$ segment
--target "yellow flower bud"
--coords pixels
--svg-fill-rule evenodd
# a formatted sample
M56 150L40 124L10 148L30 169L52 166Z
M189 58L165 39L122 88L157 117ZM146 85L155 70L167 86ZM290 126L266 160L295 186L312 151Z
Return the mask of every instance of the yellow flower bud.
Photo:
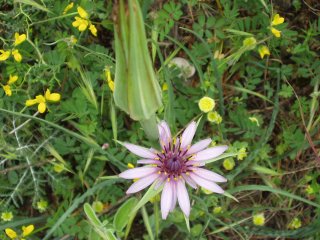
M214 111L215 112L209 112L207 115L207 119L208 121L213 123L220 124L222 122L222 118L218 112Z
M284 18L279 15L280 14L276 14L274 17L272 22L271 23L272 26L275 26L283 23L284 22Z
M77 6L77 10L79 14L81 17L82 18L87 19L88 18L88 14L83 8L79 6L78 8Z
M0 50L0 61L4 61L8 59L10 57L11 53L11 52L9 49L8 51Z
M16 239L17 237L18 236L16 232L10 228L6 228L5 231L6 235L11 239Z
M89 29L93 36L94 35L96 38L97 36L97 30L95 26L96 25L90 24Z
M63 12L63 14L66 14L69 10L73 8L74 4L72 1L71 3L66 6Z
M15 61L20 62L21 62L22 58L22 55L18 52L20 51L16 49L12 51L12 54L15 60Z
M8 85L4 85L2 86L4 91L7 96L11 96L12 94L11 87Z
M34 229L34 225L28 225L27 227L23 226L22 229L23 233L22 231L22 236L25 237L31 234L32 233Z
M11 221L13 219L13 215L12 212L6 212L8 211L4 212L1 214L1 219L6 222Z
M235 163L233 159L234 158L226 158L223 162L223 167L227 170L229 171L233 169L235 165Z
M18 76L17 75L13 75L13 77L11 74L7 83L8 85L12 84L18 80Z
M282 37L281 36L281 31L280 31L273 27L271 27L271 31L274 36L278 38Z

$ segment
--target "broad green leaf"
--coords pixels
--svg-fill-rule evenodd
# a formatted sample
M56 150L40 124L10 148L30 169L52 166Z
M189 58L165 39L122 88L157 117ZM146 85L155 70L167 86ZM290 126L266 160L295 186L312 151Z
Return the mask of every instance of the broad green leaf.
M121 232L126 225L127 225L129 218L130 217L128 217L131 212L131 211L138 202L137 198L133 198L135 197L129 199L124 203L123 203L119 209L117 211L115 215L113 223L116 230L120 232Z

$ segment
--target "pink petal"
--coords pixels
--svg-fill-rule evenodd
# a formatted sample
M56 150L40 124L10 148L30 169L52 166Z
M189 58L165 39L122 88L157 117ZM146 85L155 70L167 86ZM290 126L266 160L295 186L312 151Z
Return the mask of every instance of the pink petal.
M142 178L136 182L132 184L129 188L126 193L129 194L135 193L147 187L153 183L159 176L156 172L155 174L152 174L143 178Z
M208 149L201 151L195 154L195 155L192 160L197 161L203 161L207 160L212 159L220 155L228 149L228 146L219 146L215 147L209 148Z
M140 164L153 164L162 165L162 163L161 162L157 160L147 159L141 159L143 160L138 160L137 163Z
M208 139L206 139L202 140L191 146L187 153L189 156L189 154L193 154L198 152L208 147L212 141L209 137Z
M227 179L222 176L218 174L213 172L206 169L200 168L192 168L194 174L195 174L202 178L206 179L210 181L217 182L227 182Z
M162 147L164 146L168 147L172 140L171 133L170 129L168 125L165 121L161 121L158 125L159 136L159 140Z
M177 186L175 181L173 181L171 182L172 186L173 193L172 196L172 201L170 209L170 211L171 213L174 209L176 205L177 199L177 191L176 193Z
M197 185L196 184L188 175L184 174L182 174L182 175L184 179L188 184L188 186L189 184L192 188L197 189Z
M191 166L191 165L196 167L200 166L204 166L205 164L205 162L201 162L192 160L190 160L187 162L186 163L187 166Z
M157 190L164 182L167 178L167 177L163 175L158 178L156 183L154 187L154 190Z
M166 219L168 214L171 207L172 202L173 190L170 182L166 182L163 189L161 197L161 207L162 219Z
M186 149L191 143L195 134L197 126L195 121L194 123L194 121L190 123L184 131L181 137L181 147L182 149Z
M190 213L190 202L188 193L186 188L185 185L184 181L181 181L181 180L177 182L177 196L179 204L180 207L184 214L188 217Z
M119 174L119 177L123 178L128 179L142 178L151 174L159 170L155 167L140 167L138 168L129 169Z
M190 177L199 185L204 188L213 192L220 193L224 193L224 191L221 187L216 184L205 179L193 173L190 173Z
M154 153L150 150L144 147L143 147L129 143L124 143L123 145L131 152L138 156L145 158L147 158L152 159L157 157L155 153Z

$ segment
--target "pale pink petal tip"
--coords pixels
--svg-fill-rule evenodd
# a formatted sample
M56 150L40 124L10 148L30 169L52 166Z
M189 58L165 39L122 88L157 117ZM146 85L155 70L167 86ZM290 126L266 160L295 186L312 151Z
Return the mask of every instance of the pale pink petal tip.
M162 191L161 200L161 209L162 219L166 219L170 210L172 204L173 194L173 190L170 182L166 182Z
M184 214L188 217L190 213L190 203L189 196L187 190L183 181L178 181L177 184L177 189L176 187L177 192L177 196L179 204L180 207Z
M151 151L148 149L147 148L136 145L129 143L124 143L123 145L131 152L136 155L141 157L146 158L152 159L156 157L156 154Z
M195 123L194 121L190 123L184 131L181 137L181 148L184 149L188 147L191 143L195 134L197 126L196 121Z
M119 177L123 178L128 179L142 178L156 172L157 170L157 168L153 167L141 167L137 168L129 169L119 174Z
M228 148L228 146L218 146L210 148L209 148L199 152L195 154L194 158L192 159L195 161L205 161L211 159L212 159L219 156L225 152Z
M156 173L155 173L140 179L134 183L130 186L126 193L129 194L136 193L152 184L158 177L159 175Z
M224 191L220 186L215 183L205 179L193 173L190 173L190 177L199 185L204 188L213 192L223 194L224 192Z
M202 140L191 146L187 153L188 154L193 154L198 152L208 147L212 141L209 137L208 139L206 139Z

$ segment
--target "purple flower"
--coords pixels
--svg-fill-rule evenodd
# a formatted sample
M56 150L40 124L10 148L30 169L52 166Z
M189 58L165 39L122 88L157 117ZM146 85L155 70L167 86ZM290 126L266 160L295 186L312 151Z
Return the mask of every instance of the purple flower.
M122 172L119 176L126 179L140 179L132 184L126 193L129 194L135 193L147 187L155 181L155 190L164 184L161 197L161 206L162 218L166 219L169 212L173 211L178 201L180 207L184 214L188 217L190 212L190 202L188 193L186 188L185 183L196 189L198 185L206 189L216 193L224 193L224 190L215 182L224 182L228 181L223 176L203 168L205 161L212 159L220 155L227 150L228 146L219 146L207 148L211 144L211 139L204 139L191 146L191 143L196 131L196 122L191 122L184 131L181 136L174 141L169 128L166 122L162 121L158 126L160 143L162 150L161 152L154 149L149 149L129 143L124 143L124 146L130 151L143 159L137 161L136 163L148 165L131 169Z

